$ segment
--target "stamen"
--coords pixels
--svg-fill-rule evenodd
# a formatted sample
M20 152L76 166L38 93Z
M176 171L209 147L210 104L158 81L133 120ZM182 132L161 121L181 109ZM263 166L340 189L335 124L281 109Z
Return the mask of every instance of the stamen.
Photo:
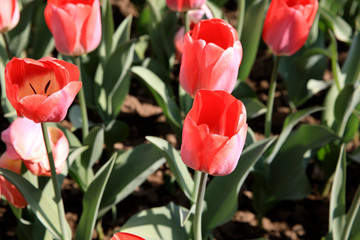
M51 80L49 80L45 87L45 88L44 92L45 90L45 95L50 85Z
M37 94L34 88L31 84L32 83L28 83L30 84L30 86L35 94Z

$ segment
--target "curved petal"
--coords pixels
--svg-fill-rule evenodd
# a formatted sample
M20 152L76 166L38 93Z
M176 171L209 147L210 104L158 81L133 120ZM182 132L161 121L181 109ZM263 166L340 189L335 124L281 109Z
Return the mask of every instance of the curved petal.
M90 52L94 50L99 46L101 39L102 33L101 20L100 9L100 5L98 0L94 0L90 10L90 14L88 16L84 21L83 25L82 25L80 41L81 44L84 48L86 52Z

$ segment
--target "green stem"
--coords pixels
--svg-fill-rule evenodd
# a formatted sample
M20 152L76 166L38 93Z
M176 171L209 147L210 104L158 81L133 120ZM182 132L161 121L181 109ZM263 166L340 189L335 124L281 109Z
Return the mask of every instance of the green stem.
M51 174L51 179L52 179L55 196L55 201L57 205L59 217L60 224L62 232L61 239L64 239L65 233L66 235L65 220L65 212L60 190L60 186L58 178L56 171L54 160L52 152L50 140L48 132L46 123L42 122L41 124L43 136L44 138L46 150L47 151L50 168Z
M203 207L204 195L205 195L206 183L208 174L203 172L201 172L200 182L196 199L196 203L194 219L193 226L194 236L194 240L202 240L202 228L201 219Z
M186 11L184 14L184 21L185 33L187 33L190 29L190 21L188 16L188 12Z
M83 143L86 138L89 132L88 119L86 104L84 90L84 85L80 90L78 95L79 99L80 108L81 112L82 122L82 137ZM80 73L80 81L82 81L82 75L80 57L78 56L76 57L74 57L74 61L77 66L78 66Z
M275 56L274 66L273 69L270 82L268 97L267 104L267 110L265 120L265 137L267 138L270 136L271 130L272 116L274 100L274 96L276 87L276 83L277 73L279 62L280 57L279 56Z
M2 35L5 45L5 47L8 57L9 60L11 60L12 56L9 45L9 43L6 37L5 33L0 34Z
M238 0L238 14L239 12L237 26L238 38L241 39L242 32L244 20L245 14L245 0Z

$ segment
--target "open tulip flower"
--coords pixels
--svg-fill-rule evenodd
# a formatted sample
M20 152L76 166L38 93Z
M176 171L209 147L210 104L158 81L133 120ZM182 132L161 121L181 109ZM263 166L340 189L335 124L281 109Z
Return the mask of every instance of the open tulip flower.
M67 111L83 84L79 80L79 69L74 65L61 60L47 57L39 60L14 58L6 65L5 74L6 94L12 106L16 109L18 117L23 116L32 120L37 123L42 122L57 122L61 121L65 118Z
M9 157L13 159L22 159L29 171L38 176L49 176L51 175L49 163L41 128L41 124L37 123L25 118L17 118L9 127L1 133L1 138L8 148L6 152ZM48 130L50 137L51 147L54 158L54 162L57 175L63 170L69 151L69 143L64 133L59 129L55 127L49 127Z
M18 24L20 16L19 8L18 5L17 0L4 0L0 1L1 5L0 10L0 33L3 33L11 30Z
M72 56L78 56L92 51L97 48L100 42L102 33L101 24L100 5L99 0L48 0L44 13L46 22L55 40L56 49L62 54Z
M119 232L115 234L114 235L111 239L112 240L145 240L145 239L135 235L128 233L123 232Z
M272 0L265 19L262 36L264 41L276 55L291 55L298 51L305 43L314 20L318 7L318 0Z
M220 91L200 90L196 95L192 108L187 115L184 122L182 137L181 156L184 163L192 169L215 175L225 175L229 174L235 169L244 146L247 132L246 113L246 109L242 102L234 97L230 94L224 91Z
M13 184L12 184L8 181L2 176L0 174L0 194L4 195L9 202L13 205L18 208L23 208L27 206L27 202L22 195ZM0 157L0 167L3 168L7 169L16 173L20 174L21 168L21 159L13 159L8 156L6 152Z
M218 90L223 90L231 93L234 88L237 78L238 71L242 58L242 48L237 32L231 25L220 19L213 18L208 20L201 20L195 25L194 29L186 33L184 37L183 52L179 77L180 83L184 90L192 96L195 96L196 92L201 89Z

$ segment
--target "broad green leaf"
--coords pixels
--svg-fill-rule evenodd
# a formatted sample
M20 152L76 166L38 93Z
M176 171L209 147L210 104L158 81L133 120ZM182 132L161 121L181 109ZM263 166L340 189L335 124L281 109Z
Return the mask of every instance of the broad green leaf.
M115 119L111 121L110 121L106 127L105 130L105 144L108 152L112 152L114 147L115 142L116 143L125 141L129 135L130 131L129 127L126 122L120 121L116 119Z
M345 226L343 230L342 239L347 239L350 235L349 239L354 240L358 239L360 236L360 189L360 185L359 185L356 192L349 210L347 214L346 219Z
M351 40L352 30L350 25L342 18L338 15L332 13L326 9L321 6L319 6L318 11L321 15L328 23L331 28L332 28L337 39L343 42L350 42Z
M81 155L82 163L87 169L91 169L95 163L101 156L103 150L104 138L105 131L103 127L96 127L92 128L89 134L86 138L83 144L89 148Z
M289 135L296 124L300 122L303 118L309 115L318 111L322 110L322 108L318 107L313 107L311 108L306 109L290 114L285 120L283 128L275 145L270 155L266 158L265 162L268 164L272 164L271 163L284 143L286 142Z
M329 230L331 233L333 239L341 239L343 229L344 229L346 217L346 202L345 198L346 180L346 153L345 144L342 144L340 149L338 161L334 176L330 199L329 214Z
M243 54L243 60L240 66L239 71L238 78L241 81L245 81L249 75L252 67L255 61L259 45L262 32L262 28L265 16L265 14L268 4L268 0L255 0L251 1L246 1L246 11L244 21L243 28L240 41L244 50Z
M185 117L192 107L194 99L184 90L180 84L179 85L179 101L182 112L182 113Z
M38 218L42 223L56 238L60 238L61 234L61 231L57 207L53 199L53 194L49 195L49 194L40 190L36 188L29 182L19 175L11 171L6 169L0 168L0 175L4 176L10 182L19 190L26 200L31 207L33 211Z
M105 187L106 186L111 172L113 168L116 157L114 154L103 167L98 171L93 179L84 195L83 200L83 210L76 232L75 240L87 240L85 239L91 240L93 231L96 221L98 212Z
M166 140L156 137L147 136L146 139L156 146L164 155L171 170L174 175L177 182L184 193L190 201L194 201L192 193L194 187L194 183L188 170L186 165L184 164L178 151L171 146Z
M25 5L24 5L22 10L21 11L20 16L21 16L20 20L18 24L13 30L9 32L10 40L10 49L13 54L17 57L21 57L23 52L28 45L31 36L30 31L31 33L31 21L35 12L35 2L31 2Z
M248 119L256 118L257 117L266 113L266 106L262 103L256 98L242 98L244 99L240 99L243 103L245 105Z
M206 1L206 4L208 8L209 8L211 12L214 17L215 18L224 19L224 14L221 8L216 4L211 1Z
M182 124L181 122L182 120L180 113L180 111L178 107L174 101L170 96L167 87L163 81L156 75L151 71L143 67L137 66L131 67L131 72L140 78L149 88L159 106L163 109L165 115L177 128L181 128Z
M352 40L352 42L346 59L345 62L342 67L341 72L344 74L346 74L345 83L352 83L359 82L360 76L360 61L358 61L358 57L360 54L360 36L359 32L356 31Z
M102 59L107 59L108 56L110 56L113 42L112 44L114 29L113 14L112 9L111 0L104 0L103 3L101 10L102 10L102 40L100 44L100 55Z
M150 144L143 144L121 154L116 158L114 167L105 189L99 212L99 217L103 216L111 208L129 195L139 186L145 181L147 177L159 168L165 161L161 152L154 146Z
M175 240L179 240L192 239L187 233L186 228L181 227L181 217L183 210L183 208L174 204L175 203L171 203L166 206L148 209L149 210L144 210L133 216L127 221L121 229L121 231L131 233L139 236L144 238L148 240L163 240L168 239Z
M130 40L130 36L132 21L132 15L129 15L123 20L116 30L113 36L111 53L112 52L115 52L116 48L122 43Z
M234 214L237 208L238 196L240 189L247 176L256 162L273 142L275 138L268 138L254 143L247 147L243 152L236 168L232 173L226 176L216 177L212 180L207 188L205 195L205 199L207 206L206 210L203 214L203 231L208 234L217 226L230 220Z

